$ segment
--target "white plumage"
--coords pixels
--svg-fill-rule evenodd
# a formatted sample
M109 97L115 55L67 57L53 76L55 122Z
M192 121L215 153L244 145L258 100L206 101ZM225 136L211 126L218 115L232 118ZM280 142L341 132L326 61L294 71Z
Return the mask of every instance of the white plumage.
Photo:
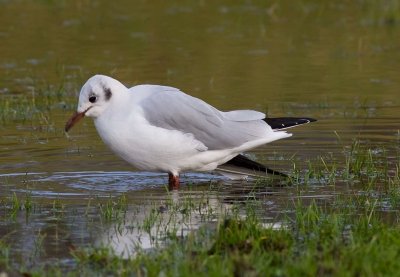
M216 169L219 165L223 164L242 152L276 140L292 136L287 132L274 130L263 120L266 115L258 111L246 110L241 110L226 112L220 111L200 99L188 95L173 87L154 85L139 85L128 89L116 79L102 75L96 75L89 79L81 89L77 113L71 118L66 127L67 132L82 116L93 117L96 128L104 143L112 149L115 153L138 169L149 171L160 171L169 173L175 176L184 171L207 171Z

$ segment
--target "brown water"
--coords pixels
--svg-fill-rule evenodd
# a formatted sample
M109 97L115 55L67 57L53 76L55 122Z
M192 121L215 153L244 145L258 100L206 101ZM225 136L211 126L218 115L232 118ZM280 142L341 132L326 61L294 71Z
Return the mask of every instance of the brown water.
M271 116L304 116L318 118L318 122L293 129L293 137L258 148L251 153L255 159L276 169L291 173L293 155L304 173L307 160L323 156L342 157L343 147L357 138L368 145L388 148L388 156L394 158L389 170L395 170L399 148L400 110L399 90L400 84L400 14L395 1L376 3L372 1L342 1L324 4L317 1L282 1L265 3L261 1L243 1L233 4L229 1L182 1L121 1L117 4L107 1L0 1L0 108L7 112L0 125L0 197L9 197L14 193L23 198L28 192L34 200L48 206L32 213L28 220L20 214L15 221L5 220L0 225L0 236L7 236L19 252L21 248L31 257L41 233L45 235L45 252L33 256L47 262L58 256L68 266L71 258L65 248L68 241L78 245L91 245L112 240L112 225L102 223L97 209L86 209L89 199L107 199L125 194L131 205L143 208L142 215L153 206L162 206L171 196L165 192L166 174L137 171L113 155L101 142L90 119L86 119L67 136L63 132L64 123L74 111L80 86L92 75L98 73L113 76L129 86L142 83L164 84L177 87L223 110L238 109L254 109L267 112ZM185 200L188 196L198 200L206 191L214 206L226 208L254 196L263 203L261 211L266 219L273 219L283 212L292 198L298 196L298 188L254 188L254 182L232 182L212 173L186 173L183 180L187 185L173 196L176 201ZM348 188L316 182L315 186L306 188L300 193L304 198L327 199L338 193L349 193ZM57 199L66 205L62 217L56 216L50 205ZM194 228L206 220L200 219L185 229ZM128 232L127 238L131 241L138 238ZM209 188L210 179L214 186Z

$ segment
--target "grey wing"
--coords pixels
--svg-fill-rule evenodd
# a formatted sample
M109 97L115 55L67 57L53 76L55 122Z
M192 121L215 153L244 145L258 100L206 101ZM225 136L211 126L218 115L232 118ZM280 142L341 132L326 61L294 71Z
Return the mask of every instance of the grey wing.
M174 88L159 86L157 90L141 101L140 105L149 123L155 126L171 130L178 130L184 133L190 133L198 140L202 142L209 150L217 150L237 147L249 141L264 137L269 127L262 119L266 116L259 112L246 110L240 111L234 111L225 113L218 110L200 99L190 96Z

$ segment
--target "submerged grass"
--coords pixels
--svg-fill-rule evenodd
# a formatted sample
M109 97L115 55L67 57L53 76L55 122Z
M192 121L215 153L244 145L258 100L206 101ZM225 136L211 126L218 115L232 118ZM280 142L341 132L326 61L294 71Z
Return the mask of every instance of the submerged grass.
M24 88L29 91L20 92L16 91L11 94L0 96L0 123L5 124L17 121L22 122L34 122L47 127L46 128L54 128L54 124L51 119L51 112L55 109L59 110L72 109L75 105L75 99L72 99L66 89L62 80L58 86L51 85L45 82L38 83L34 83L29 88L31 89Z
M77 246L72 243L69 247L69 266L65 266L55 263L45 265L16 263L11 254L13 245L8 243L7 234L0 234L0 272L18 272L34 276L94 276L112 275L121 276L314 276L356 276L397 275L400 269L398 261L400 257L400 183L398 159L389 158L385 149L366 145L355 140L351 145L345 146L342 157L321 157L314 161L309 161L304 171L294 162L294 174L287 184L293 186L294 195L281 216L267 225L262 217L263 202L252 191L245 201L229 204L229 209L222 209L223 201L216 205L210 198L211 191L204 191L203 195L192 198L190 194L177 195L172 193L163 202L149 203L145 214L137 207L132 207L125 195L104 200L90 199L82 212L87 217L97 213L100 222L115 229L119 235L135 230L150 239L151 249L140 248L139 242L132 241L134 251L128 255L122 256L109 245L91 246ZM1 201L1 218L14 223L23 212L28 217L37 210L44 210L27 193L24 199L19 199L15 193ZM301 196L313 184L331 186L341 185L355 188L343 194L337 194L328 199L310 200ZM68 213L68 206L58 199L53 202L51 211L59 223ZM38 230L31 256L43 255L42 247L46 240L46 232ZM272 183L260 180L255 183L255 189ZM200 226L193 227L195 222L201 222ZM25 270L18 270L17 264Z
M341 205L334 209L321 207L314 202L306 207L300 202L296 203L293 217L287 217L284 226L278 229L263 225L252 209L248 210L245 218L237 213L220 217L216 228L212 229L204 226L185 237L175 237L165 246L155 248L149 251L140 250L131 258L122 258L108 247L74 249L72 254L77 264L70 274L75 275L156 276L307 276L327 275L336 276L372 276L379 275L394 276L400 271L398 260L400 256L400 226L396 223L386 224L375 210L374 206L358 214L348 213L346 206L353 202L349 198L347 203L342 200ZM32 275L41 275L44 271L32 271Z
M393 154L394 152L393 147L388 150L381 146L368 145L357 140L353 140L352 144L343 146L343 150L341 155L331 155L321 156L305 162L296 160L296 157L292 157L293 167L289 178L281 184L296 186L299 185L324 185L335 186L338 182L342 185L358 185L362 187L362 190L387 190L388 187L399 183L399 168L400 164ZM262 185L271 185L271 178L257 180L257 184ZM392 153L388 156L388 151ZM397 157L398 153L394 155Z

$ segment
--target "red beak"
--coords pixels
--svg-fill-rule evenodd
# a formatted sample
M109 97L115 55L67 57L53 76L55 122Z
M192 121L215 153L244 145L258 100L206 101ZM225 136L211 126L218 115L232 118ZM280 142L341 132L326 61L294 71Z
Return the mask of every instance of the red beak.
M79 113L77 112L74 113L69 119L66 123L65 128L65 132L67 132L79 121L85 116L85 113L92 107L90 107L84 111Z

